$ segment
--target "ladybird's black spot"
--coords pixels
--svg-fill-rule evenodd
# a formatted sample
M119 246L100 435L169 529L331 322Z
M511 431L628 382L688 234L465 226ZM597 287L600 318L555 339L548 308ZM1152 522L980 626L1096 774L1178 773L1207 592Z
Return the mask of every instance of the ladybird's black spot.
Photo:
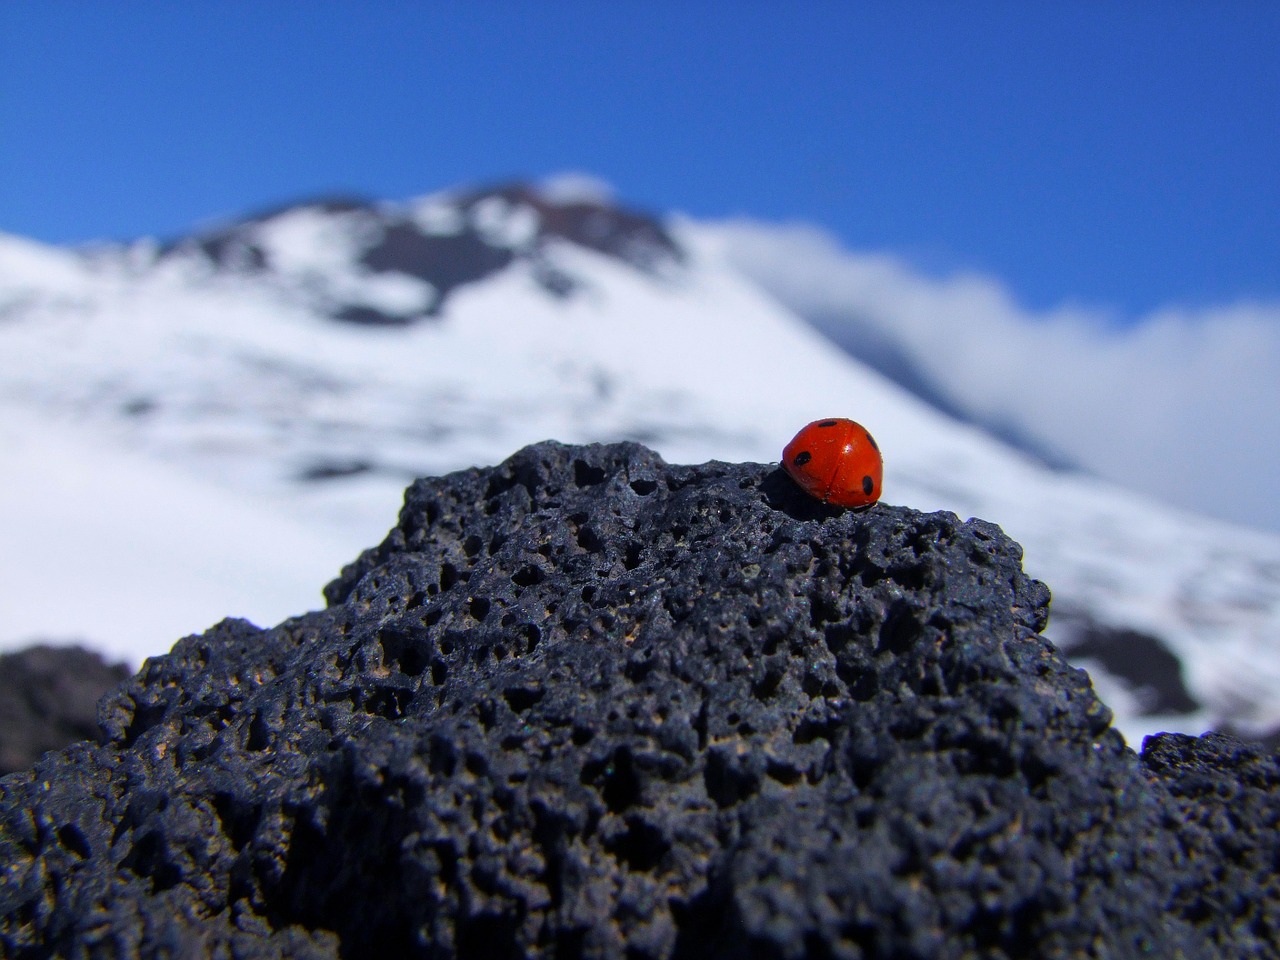
M825 420L818 423L817 426L821 428L827 428L835 426L838 424L838 421L833 419Z
M792 464L797 467L801 467L807 464L812 458L810 451L801 451L794 456L792 460Z
M873 448L879 451L878 445L873 436L868 432L866 432L867 438Z
M862 488L865 495L870 495L874 488L874 480L868 475L863 477L862 482Z

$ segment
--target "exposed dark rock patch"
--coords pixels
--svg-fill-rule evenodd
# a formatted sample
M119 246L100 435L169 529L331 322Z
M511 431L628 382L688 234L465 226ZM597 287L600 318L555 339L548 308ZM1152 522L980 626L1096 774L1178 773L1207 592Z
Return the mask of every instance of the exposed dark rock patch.
M395 313L365 305L350 305L333 309L329 314L333 319L361 326L380 327L390 326L395 327L407 326L426 318L434 311L434 307L427 311L406 313Z
M864 513L837 512L804 497L780 471L760 464L669 466L638 444L577 447L548 443L524 449L501 466L415 482L394 530L325 589L330 608L263 630L236 620L180 642L102 704L103 744L77 744L0 783L0 950L10 957L49 956L796 958L1275 957L1277 770L1275 758L1225 738L1158 739L1144 762L1124 745L1085 677L1042 638L1049 591L1022 573L1020 549L994 525L881 504Z
M488 242L471 226L446 235L428 234L410 220L389 220L382 223L379 238L362 252L361 263L375 272L397 272L428 281L439 293L431 311L437 314L446 297L456 288L479 281L509 265L517 255L509 248Z
M375 465L369 461L360 459L348 459L344 460L327 460L314 463L302 470L299 475L300 479L308 481L324 481L347 478L369 473L375 469Z
M1190 714L1202 710L1202 705L1191 695L1183 680L1181 662L1156 636L1131 629L1110 627L1085 618L1078 618L1071 628L1069 645L1064 642L1067 653L1074 659L1096 659L1110 672L1125 682L1141 703L1140 716Z
M109 664L99 654L76 645L62 646L43 644L0 655L0 775L30 768L45 751L60 749L77 740L98 736L97 703L104 694L130 677L131 671L124 664Z

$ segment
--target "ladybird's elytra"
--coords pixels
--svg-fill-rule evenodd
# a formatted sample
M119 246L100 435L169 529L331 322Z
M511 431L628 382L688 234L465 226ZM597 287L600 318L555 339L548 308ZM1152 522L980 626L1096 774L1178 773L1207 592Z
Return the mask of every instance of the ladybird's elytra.
M829 418L815 421L802 428L784 449L782 466L805 492L825 503L852 509L866 509L880 498L883 466L880 450L871 434L857 422L844 418Z

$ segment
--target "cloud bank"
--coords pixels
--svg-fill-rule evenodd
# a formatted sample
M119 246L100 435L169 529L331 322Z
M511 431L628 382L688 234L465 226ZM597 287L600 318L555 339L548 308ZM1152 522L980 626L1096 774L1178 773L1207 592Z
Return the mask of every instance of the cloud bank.
M1047 313L1024 310L997 279L976 275L930 278L894 256L851 252L819 228L736 221L715 227L730 258L760 285L853 352L894 350L916 375L966 413L984 422L1001 424L1043 442L1087 470L1189 510L1256 527L1280 531L1280 302L1248 302L1198 309L1171 306L1146 315L1127 327L1104 311L1069 304Z

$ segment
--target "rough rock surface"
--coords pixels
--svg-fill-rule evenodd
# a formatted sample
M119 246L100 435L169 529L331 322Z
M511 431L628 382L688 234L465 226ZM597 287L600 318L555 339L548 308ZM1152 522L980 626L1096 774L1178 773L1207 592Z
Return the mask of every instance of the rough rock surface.
M5 956L800 958L1276 957L1279 776L1275 757L1227 738L1157 737L1141 759L1123 745L1086 678L1041 637L1049 590L1022 574L1019 548L991 524L881 504L864 513L834 511L804 497L780 471L759 464L670 466L639 445L571 447L548 443L524 449L499 467L415 482L395 529L325 589L330 607L265 630L231 619L154 660L101 706L102 743L78 743L0 782L0 951Z
M39 645L0 655L0 775L29 768L44 752L61 748L76 740L95 737L97 733L97 703L102 696L129 677L131 672L124 664L109 664L97 653L79 646Z

